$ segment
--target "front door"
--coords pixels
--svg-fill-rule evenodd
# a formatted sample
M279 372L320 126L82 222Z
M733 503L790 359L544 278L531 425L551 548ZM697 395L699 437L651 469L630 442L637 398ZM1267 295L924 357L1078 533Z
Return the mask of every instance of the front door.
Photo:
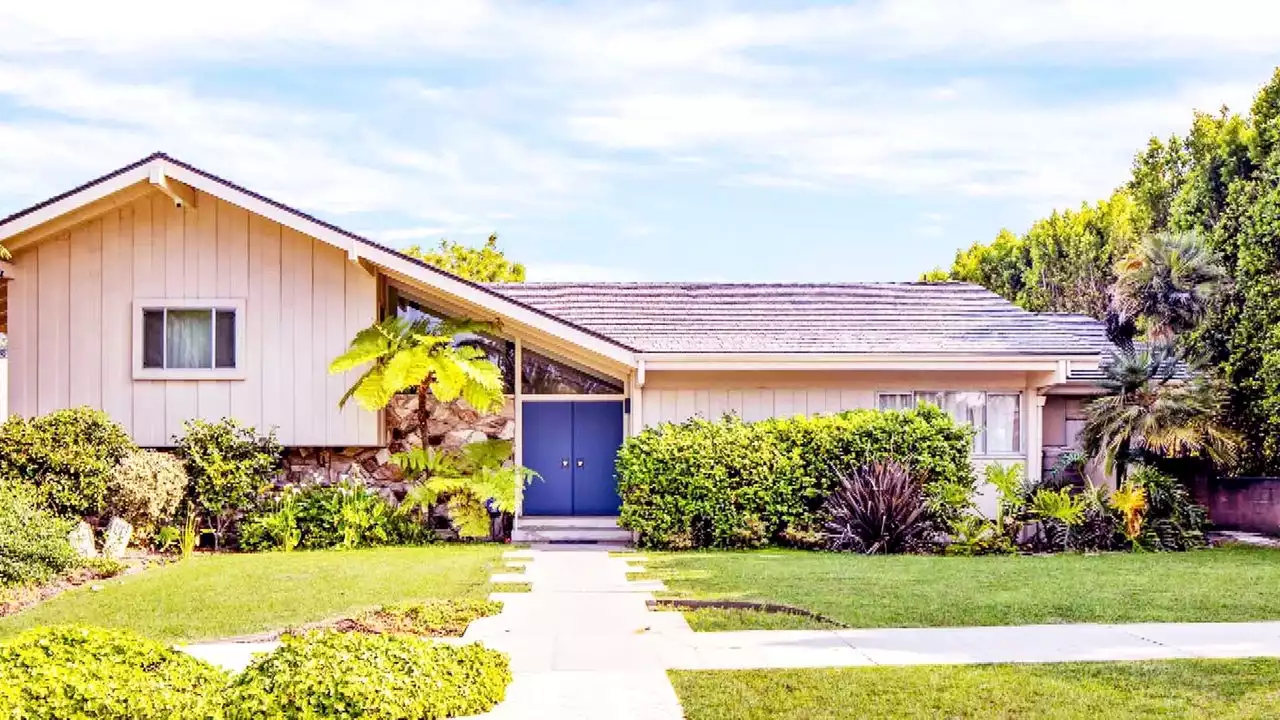
M623 438L623 403L619 401L566 402L524 402L522 413L522 444L524 464L539 474L541 479L535 479L525 488L522 510L523 515L617 515L620 506L615 471L616 456Z

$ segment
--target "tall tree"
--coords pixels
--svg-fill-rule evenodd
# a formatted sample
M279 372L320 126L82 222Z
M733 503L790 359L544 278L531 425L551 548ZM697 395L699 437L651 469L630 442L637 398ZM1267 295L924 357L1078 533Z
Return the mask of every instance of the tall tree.
M525 278L525 267L520 263L509 261L497 245L498 234L491 234L483 247L476 248L443 239L434 249L425 250L415 244L404 251L410 255L461 277L478 282L523 282Z
M1148 341L1168 344L1173 342L1176 336L1196 329L1205 317L1213 298L1222 288L1227 276L1213 253L1192 232L1174 233L1163 232L1147 236L1115 265L1116 279L1110 291L1111 310L1121 322L1136 321L1146 332Z

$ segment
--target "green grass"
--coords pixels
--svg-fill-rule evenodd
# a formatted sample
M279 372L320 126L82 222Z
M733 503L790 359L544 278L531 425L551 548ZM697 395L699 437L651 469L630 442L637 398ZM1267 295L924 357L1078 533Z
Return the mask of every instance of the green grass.
M916 627L1009 625L1076 622L1237 621L1280 619L1280 551L1239 545L1195 552L1008 557L868 556L781 550L741 552L698 552L649 555L648 574L667 583L667 597L763 601L800 607L855 627ZM721 615L704 622L696 613L690 619L696 630L748 629L773 626L759 623L761 613L743 613L734 624Z
M196 641L259 633L350 614L382 605L433 599L485 599L491 590L488 580L505 548L495 545L439 545L346 551L199 555L187 561L100 583L104 589L96 593L85 587L70 591L15 616L0 619L0 637L35 626L70 623L128 628L160 641Z
M1280 659L1255 659L1017 665L896 667L831 669L740 671L672 671L670 675L689 720L806 720L928 718L983 718L1081 720L1140 718L1208 718L1236 720L1280 717Z

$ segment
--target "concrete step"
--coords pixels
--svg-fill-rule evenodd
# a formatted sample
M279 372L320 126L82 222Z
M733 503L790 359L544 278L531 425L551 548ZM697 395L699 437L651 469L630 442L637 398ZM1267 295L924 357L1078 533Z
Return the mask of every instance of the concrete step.
M552 529L557 528L588 528L617 529L619 517L615 516L522 516L517 521L517 526L524 528Z
M578 543L627 544L631 542L632 536L630 530L614 527L531 526L521 523L513 531L512 538L514 542Z

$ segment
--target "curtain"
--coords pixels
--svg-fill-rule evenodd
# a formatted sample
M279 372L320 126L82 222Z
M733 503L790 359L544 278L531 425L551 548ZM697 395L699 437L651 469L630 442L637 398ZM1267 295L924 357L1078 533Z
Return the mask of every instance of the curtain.
M166 313L166 367L171 368L213 368L212 312L207 309L183 310L170 308Z
M1013 394L988 394L987 399L987 453L1013 453L1020 450L1020 396Z

